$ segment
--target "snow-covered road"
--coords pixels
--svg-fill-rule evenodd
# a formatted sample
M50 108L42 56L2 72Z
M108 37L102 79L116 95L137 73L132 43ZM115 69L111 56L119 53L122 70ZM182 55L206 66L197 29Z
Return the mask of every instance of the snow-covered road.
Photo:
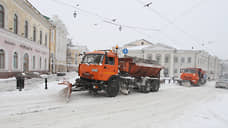
M21 92L15 91L5 91L0 93L0 128L42 128L46 127L51 128L153 128L184 128L188 127L191 128L228 128L228 112L227 108L228 104L228 90L214 88L215 82L208 82L205 86L199 87L184 87L172 84L173 85L163 85L158 93L150 93L146 94L134 92L127 96L121 94L113 98L106 97L102 94L95 96L90 95L88 92L73 92L70 103L66 103L64 99L59 95L64 86L57 85L58 81L54 81L49 82L49 90L44 90L42 84ZM73 81L73 77L67 77L66 79ZM70 74L73 76L77 74Z

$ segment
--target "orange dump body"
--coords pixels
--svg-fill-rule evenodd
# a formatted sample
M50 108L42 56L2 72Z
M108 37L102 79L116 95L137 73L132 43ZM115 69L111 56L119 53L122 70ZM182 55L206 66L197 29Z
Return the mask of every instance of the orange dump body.
M134 63L132 58L128 57L129 58L119 58L119 68L120 72L124 73L128 73L130 76L137 77L159 77L160 75L160 70L162 69L161 67L150 64Z

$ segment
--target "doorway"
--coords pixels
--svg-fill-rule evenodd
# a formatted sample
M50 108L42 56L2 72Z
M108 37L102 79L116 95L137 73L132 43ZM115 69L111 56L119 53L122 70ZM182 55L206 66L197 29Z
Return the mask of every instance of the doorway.
M27 53L25 55L24 53L23 66L23 72L28 72L29 70L29 57Z

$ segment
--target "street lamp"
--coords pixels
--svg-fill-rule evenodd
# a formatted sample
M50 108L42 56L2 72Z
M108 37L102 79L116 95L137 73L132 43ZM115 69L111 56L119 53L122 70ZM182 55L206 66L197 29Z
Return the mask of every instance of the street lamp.
M78 12L74 11L73 16L75 19L77 17L77 13Z

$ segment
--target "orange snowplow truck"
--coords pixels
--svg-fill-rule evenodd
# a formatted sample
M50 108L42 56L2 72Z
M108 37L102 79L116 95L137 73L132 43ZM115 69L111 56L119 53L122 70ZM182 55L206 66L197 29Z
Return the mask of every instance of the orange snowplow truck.
M80 90L88 90L95 95L99 91L105 91L108 97L113 97L117 96L120 91L126 94L130 93L134 88L142 92L148 92L152 91L155 92L159 90L160 84L160 74L161 66L154 64L150 62L146 63L142 60L141 63L135 63L134 58L130 57L118 58L118 54L109 50L101 50L99 51L89 52L84 55L81 64L79 65L78 74L80 78L76 79L76 83L72 85L74 86L76 91L80 88ZM74 88L71 89L74 91Z
M199 86L205 84L207 79L206 72L204 71L200 68L185 68L181 69L181 77L180 75L181 81L179 81L180 85L181 85L185 82L191 82L189 83L193 86Z

